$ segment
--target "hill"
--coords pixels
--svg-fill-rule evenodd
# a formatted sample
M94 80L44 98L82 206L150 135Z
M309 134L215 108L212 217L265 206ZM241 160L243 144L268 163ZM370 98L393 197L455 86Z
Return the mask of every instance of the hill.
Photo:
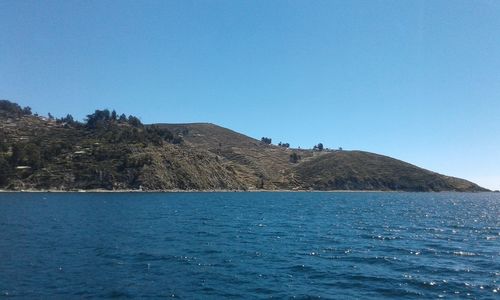
M326 190L375 190L398 191L481 191L485 189L469 181L439 174L386 156L360 151L318 151L299 149L291 149L265 144L255 139L216 125L207 123L195 124L157 124L174 132L182 133L185 141L197 147L203 148L220 155L237 166L245 166L246 176L253 175L251 180L256 181L263 179L263 188L275 189ZM293 152L302 158L295 164L290 161L290 156Z
M386 156L360 151L317 151L284 147L268 144L228 129L210 123L143 125L137 117L121 115L107 110L98 111L88 116L86 123L75 122L70 115L60 119L48 118L32 115L29 107L23 108L14 103L4 100L0 104L0 188L9 190L34 189L86 190L91 189L125 190L130 189L155 190L249 190L256 189L275 190L279 189L296 190L383 190L406 191L485 191L480 186L465 180L441 175Z
M182 135L185 143L197 148L205 149L221 157L222 161L229 165L235 170L237 177L246 182L248 189L288 189L299 186L294 181L294 174L291 169L293 165L290 161L290 156L294 151L305 158L313 156L313 152L304 150L294 150L263 143L260 141L236 132L213 124L205 123L196 123L194 124L155 124L158 126Z
M405 162L377 154L359 151L335 151L306 162L297 166L296 171L305 187L317 190L385 190L420 191L480 191L480 187L466 180L446 176L420 168Z

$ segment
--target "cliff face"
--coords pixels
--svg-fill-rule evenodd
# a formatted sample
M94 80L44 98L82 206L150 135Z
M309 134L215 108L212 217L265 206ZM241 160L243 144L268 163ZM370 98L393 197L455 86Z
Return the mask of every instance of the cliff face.
M90 126L66 119L57 121L31 115L29 111L24 111L0 104L0 188L12 190L29 189L55 189L68 190L91 189L116 189L170 190L174 189L195 190L227 189L231 190L274 189L307 190L393 190L416 191L484 191L477 185L465 180L442 175L387 157L371 153L356 151L317 151L285 148L266 144L236 132L211 124L168 124L140 125L133 117L126 120L95 114L97 120Z

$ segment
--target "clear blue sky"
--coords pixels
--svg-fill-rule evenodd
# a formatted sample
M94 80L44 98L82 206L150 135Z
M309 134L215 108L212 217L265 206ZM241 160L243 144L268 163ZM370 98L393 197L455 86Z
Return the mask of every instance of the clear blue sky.
M0 97L31 106L38 113L59 116L69 113L80 119L97 108L113 108L118 111L139 116L143 122L213 122L257 138L268 136L275 142L288 142L293 146L310 147L320 141L328 147L365 150L389 155L444 174L466 178L489 188L500 189L500 1L271 1L185 1L14 1L0 0Z

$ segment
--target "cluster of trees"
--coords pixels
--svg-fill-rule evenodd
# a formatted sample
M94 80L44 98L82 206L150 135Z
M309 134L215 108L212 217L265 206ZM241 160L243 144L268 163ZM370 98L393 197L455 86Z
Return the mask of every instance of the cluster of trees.
M179 144L183 141L181 136L175 135L167 129L159 127L154 125L150 126L135 127L131 126L120 126L113 124L104 129L99 128L91 130L98 141L114 144L126 143L127 144L151 144L159 146L166 142L175 144Z
M56 119L50 114L51 119L64 126L48 127L39 131L36 126L26 131L30 136L19 135L14 131L4 131L0 127L0 187L8 184L10 179L29 176L35 171L45 169L57 169L62 165L66 168L74 168L75 174L82 174L95 167L94 161L102 160L114 164L121 164L130 153L130 144L140 147L148 145L161 145L166 142L176 144L183 143L181 133L173 133L169 130L160 126L151 125L145 125L135 116L118 115L115 110L97 110L92 114L88 115L84 122L77 121L69 114L64 117ZM25 115L33 115L29 107L24 108L15 103L5 100L0 100L0 117L16 118ZM132 161L126 161L122 166L129 168L128 164L134 165L142 163L142 160L138 162ZM50 180L49 176L39 180ZM48 173L42 170L43 174Z
M18 165L29 166L34 169L40 169L43 165L43 159L41 150L40 145L33 143L14 143L12 146L12 153L9 160L11 165L16 166Z
M67 113L66 117L58 118L56 119L56 123L60 124L64 124L72 126L81 126L82 124L75 120L74 119L72 115L68 114Z
M117 126L109 130L103 130L88 136L82 141L74 131L75 136L56 136L52 139L45 136L31 138L29 141L12 141L0 140L0 187L7 185L9 180L19 176L26 177L43 168L52 168L62 162L70 162L74 166L83 158L86 162L80 167L90 168L95 164L91 161L125 162L130 150L128 144L135 144L139 143L146 144L160 145L166 141L173 143L181 143L182 139L169 131L153 126L148 126L141 130L135 127L127 126L121 129ZM75 139L84 144L79 148L75 148ZM75 156L78 149L84 149L82 156ZM75 167L74 172L80 173L84 172ZM82 129L69 129L73 131ZM124 167L130 167L126 163Z
M11 102L7 100L0 100L0 111L4 111L4 112L14 116L19 117L23 115L32 115L32 112L30 107L28 106L24 107L24 108L19 105L16 103Z
M313 150L316 151L323 151L324 149L324 147L322 143L319 143L313 147Z
M272 143L272 139L267 137L262 137L261 140L262 143L266 144L270 144Z
M87 115L86 122L86 127L92 129L103 127L112 123L127 123L134 127L142 127L143 125L141 121L136 117L132 115L126 116L124 113L119 116L115 110L111 111L105 109L103 110L97 110L92 114Z
M170 130L154 125L150 126L149 126L145 129L148 140L151 141L156 144L160 144L164 141L166 141L170 142L174 144L179 144L183 141L182 137L178 135L174 135Z
M90 129L96 129L101 127L105 127L111 123L126 123L134 127L143 127L143 125L139 118L132 115L126 116L124 113L119 116L115 110L103 109L105 110L97 110L92 114L87 115L85 126ZM14 103L8 100L0 100L0 111L17 117L25 115L33 115L30 106L22 107L18 103ZM55 120L59 124L63 123L75 126L82 125L82 124L74 119L72 115L68 114L64 117L56 119L50 112L47 117L51 120Z
M16 166L27 166L30 173L35 170L42 168L44 165L44 160L51 155L47 152L39 144L31 142L20 142L9 144L2 140L0 152L0 187L6 184L9 178L16 173ZM6 153L10 150L11 152L10 156Z
M284 143L280 142L279 141L278 146L286 148L289 148L290 146L290 144L288 143Z
M105 110L97 110L92 114L87 115L85 124L79 123L69 114L65 117L56 120L56 122L71 125L74 127L82 126L95 132L99 138L103 139L111 143L152 143L156 145L161 145L164 141L178 144L182 142L182 138L174 134L167 129L158 127L154 125L150 126L146 126L136 117L132 115L127 116L123 114L120 115L114 110L103 109ZM130 125L128 126L119 126L121 125Z
M7 147L8 151L0 152L0 187L8 185L11 180L26 178L30 176L38 170L46 168L51 171L42 171L36 174L45 174L36 180L44 184L51 185L52 175L46 174L58 174L59 177L61 171L76 177L83 182L87 182L104 181L113 182L113 176L116 176L116 167L123 167L122 171L128 168L136 169L142 166L149 161L145 160L130 161L129 157L132 153L126 144L108 144L99 139L99 143L93 144L94 139L84 140L85 144L80 148L75 148L72 138L68 137L69 142L65 142L58 139L35 138L30 141L14 141L9 143ZM84 148L85 150L80 152L87 154L76 154L75 150ZM126 176L130 176L129 171L122 173ZM99 179L96 179L96 172L100 172ZM59 168L63 164L64 169ZM100 165L102 161L105 165ZM112 188L111 184L108 188Z
M325 149L322 143L319 143L313 147L313 150L316 151L322 151L324 150L329 151L332 149L326 148ZM343 149L344 148L340 147L339 146L338 151L342 151Z

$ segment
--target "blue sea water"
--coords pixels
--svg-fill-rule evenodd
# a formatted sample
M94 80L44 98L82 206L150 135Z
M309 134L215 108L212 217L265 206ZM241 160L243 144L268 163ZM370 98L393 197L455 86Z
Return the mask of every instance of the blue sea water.
M234 298L251 299L262 298L403 299L442 298L500 299L500 194L490 193L172 193L0 193L0 297L39 298L156 298L175 297L187 299Z

